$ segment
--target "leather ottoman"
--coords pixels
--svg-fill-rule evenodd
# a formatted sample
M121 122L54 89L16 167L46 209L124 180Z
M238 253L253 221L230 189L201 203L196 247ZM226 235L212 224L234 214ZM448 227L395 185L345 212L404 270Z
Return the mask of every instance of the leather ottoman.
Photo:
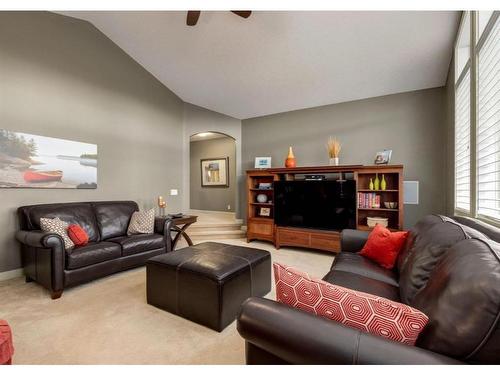
M219 332L235 320L241 304L248 298L252 296L265 296L271 289L271 257L268 251L213 242L206 242L150 258L146 263L147 273L147 303L213 329Z

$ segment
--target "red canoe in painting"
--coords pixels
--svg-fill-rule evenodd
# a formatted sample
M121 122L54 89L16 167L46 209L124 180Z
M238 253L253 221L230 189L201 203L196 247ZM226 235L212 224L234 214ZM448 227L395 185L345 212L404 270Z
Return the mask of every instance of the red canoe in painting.
M24 173L24 180L27 182L45 182L58 181L62 180L63 172L59 170L53 171L37 171L29 170Z

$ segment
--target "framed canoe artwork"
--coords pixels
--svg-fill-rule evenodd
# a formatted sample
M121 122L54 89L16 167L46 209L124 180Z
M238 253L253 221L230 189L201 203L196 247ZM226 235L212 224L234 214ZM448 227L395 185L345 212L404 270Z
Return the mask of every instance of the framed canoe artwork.
M229 187L229 177L228 173L229 157L220 157L222 158L201 159L201 187Z
M97 172L98 160L97 145L50 137L23 133L0 129L0 188L55 188L78 189L97 189Z

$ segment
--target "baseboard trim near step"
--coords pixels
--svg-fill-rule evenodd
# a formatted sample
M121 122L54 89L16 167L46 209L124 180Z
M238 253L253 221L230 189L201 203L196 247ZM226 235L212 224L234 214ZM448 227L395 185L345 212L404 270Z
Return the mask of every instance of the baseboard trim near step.
M0 281L3 281L19 277L23 276L23 268L17 268L19 269L9 270L11 271L0 272Z

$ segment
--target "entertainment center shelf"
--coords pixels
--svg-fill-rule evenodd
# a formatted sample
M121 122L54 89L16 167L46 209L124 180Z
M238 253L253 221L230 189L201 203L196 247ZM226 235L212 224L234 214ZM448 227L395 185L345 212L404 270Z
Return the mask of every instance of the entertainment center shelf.
M340 249L340 233L342 229L349 228L368 231L372 229L368 224L368 219L387 220L389 230L401 230L403 226L403 165L344 165L342 166L322 166L287 168L256 169L247 171L247 241L258 239L272 242L277 249L284 245L318 249L338 253ZM289 208L297 203L303 208L308 209L308 213L301 216L287 213L293 217L287 221L293 224L283 225L283 210L289 212ZM328 199L328 202L336 205L336 213L324 219L325 212L318 213L318 217L314 217L315 209L321 210L325 205L318 204L319 198ZM294 191L294 187L303 189L300 194L290 195L288 200L284 199L282 191ZM323 194L318 194L310 188L319 188ZM311 195L311 203L301 198ZM379 179L379 185L371 186ZM311 190L309 195L303 192ZM275 197L279 197L277 205ZM311 180L313 174L316 180ZM275 217L278 209L278 218ZM321 183L325 184L320 189ZM343 217L337 212L342 212ZM283 186L289 186L287 190Z

